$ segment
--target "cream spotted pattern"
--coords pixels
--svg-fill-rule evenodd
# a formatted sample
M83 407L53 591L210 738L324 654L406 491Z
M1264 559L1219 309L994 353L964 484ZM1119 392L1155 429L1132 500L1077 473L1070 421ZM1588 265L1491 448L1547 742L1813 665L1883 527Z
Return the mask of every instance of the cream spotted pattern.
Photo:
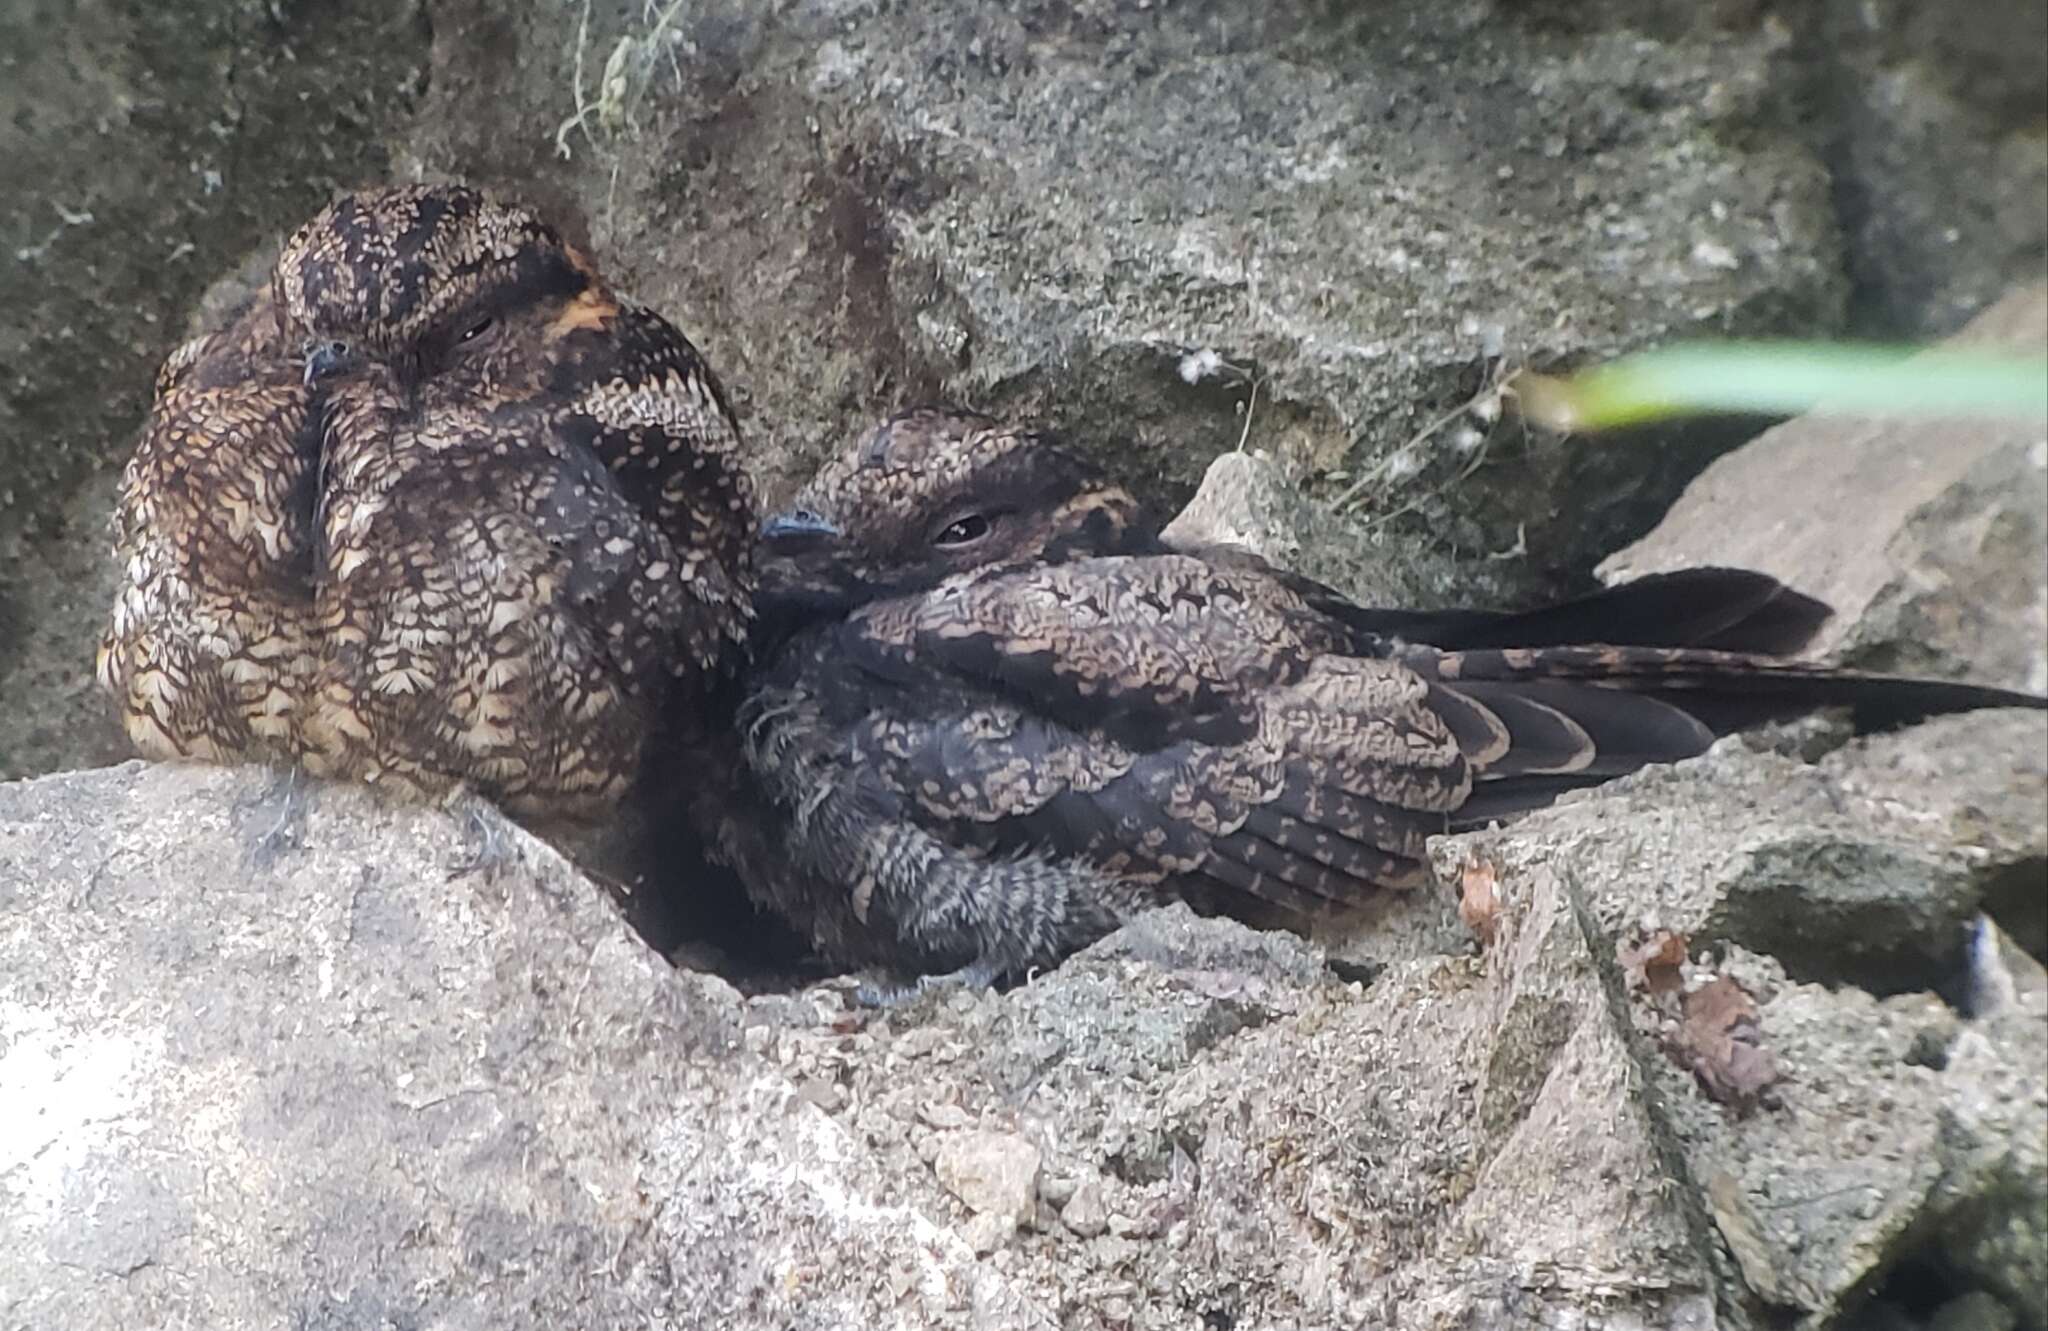
M686 338L655 313L619 300L585 257L531 213L459 187L413 187L346 195L287 242L266 292L223 331L174 352L121 491L115 537L125 579L99 654L99 674L139 752L149 757L296 762L313 771L431 796L465 785L527 812L572 816L601 812L627 790L670 691L706 691L733 669L750 620L752 507L737 427L718 381Z

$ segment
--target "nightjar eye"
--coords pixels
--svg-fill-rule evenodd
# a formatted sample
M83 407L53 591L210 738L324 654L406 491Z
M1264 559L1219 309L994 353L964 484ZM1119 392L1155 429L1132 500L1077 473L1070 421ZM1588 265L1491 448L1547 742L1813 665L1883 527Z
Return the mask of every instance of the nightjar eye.
M934 546L943 547L968 545L980 540L987 535L990 529L989 520L980 514L969 514L954 521L937 533L932 542Z
M463 333L457 341L461 343L465 343L475 340L489 331L493 326L494 321L487 317L482 319Z

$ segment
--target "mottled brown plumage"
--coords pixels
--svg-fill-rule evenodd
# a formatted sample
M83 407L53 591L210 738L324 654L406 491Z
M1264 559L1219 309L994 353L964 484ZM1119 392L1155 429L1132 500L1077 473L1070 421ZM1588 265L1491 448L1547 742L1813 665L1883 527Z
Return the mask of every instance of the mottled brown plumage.
M583 814L612 803L634 778L646 734L669 692L702 693L729 666L750 615L751 504L734 421L718 382L687 339L652 311L620 300L584 256L531 213L459 187L412 187L356 193L334 202L288 240L266 291L228 328L174 352L123 487L115 527L126 577L98 661L128 733L146 757L297 761L311 770L433 795L467 785L525 812Z
M796 923L833 958L986 979L1055 961L1141 904L1177 894L1211 907L1311 920L1422 880L1429 834L1547 802L1561 790L1702 751L1720 731L1840 701L1879 719L2030 700L1966 686L1855 677L1755 654L1804 641L1827 611L1760 575L1713 569L1653 580L1528 615L1368 610L1237 550L1168 551L1126 493L1038 437L968 413L924 411L896 418L822 474L764 533L763 602L808 622L758 668L742 718L747 757L765 807L723 818L723 841L758 899Z
M96 662L99 681L114 696L125 731L138 752L153 758L187 757L221 764L247 758L291 758L304 751L303 712L315 664L309 631L314 541L310 518L319 425L313 393L289 358L272 301L260 299L220 331L192 340L175 350L159 372L151 416L125 476L114 522L123 580Z

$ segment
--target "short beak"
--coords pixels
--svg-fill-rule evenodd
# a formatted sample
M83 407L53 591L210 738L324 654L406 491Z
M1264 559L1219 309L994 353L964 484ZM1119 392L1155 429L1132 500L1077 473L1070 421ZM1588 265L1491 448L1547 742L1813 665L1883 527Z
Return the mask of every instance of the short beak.
M816 512L802 508L794 508L771 516L764 521L761 528L761 539L768 541L792 540L809 537L826 538L839 536L841 532L837 526Z
M310 388L317 379L328 377L340 372L348 366L350 349L346 342L327 341L314 344L307 350L304 374L304 385Z

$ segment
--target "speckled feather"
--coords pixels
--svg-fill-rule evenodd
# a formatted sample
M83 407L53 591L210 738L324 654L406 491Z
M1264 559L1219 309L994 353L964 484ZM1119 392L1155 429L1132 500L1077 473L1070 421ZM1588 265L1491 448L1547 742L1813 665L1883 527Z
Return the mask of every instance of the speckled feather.
M898 416L821 471L763 547L763 596L804 624L757 669L742 716L746 760L766 806L723 816L720 836L759 901L794 921L834 958L984 979L1053 962L1143 904L1174 895L1242 913L1313 919L1425 880L1425 838L1459 822L1534 806L1573 786L1698 752L1727 728L1834 702L1876 702L1924 711L2014 701L1987 689L1857 677L1755 654L1809 636L1826 608L1753 573L1705 569L1531 613L1373 611L1239 551L1168 551L1127 493L1037 436L969 413L926 410ZM1561 641L1588 630L1612 634L1611 645Z
M213 762L294 757L304 750L302 705L314 671L309 622L313 541L307 516L317 466L318 428L312 393L287 358L276 305L260 298L222 330L176 348L158 374L152 417L124 474L114 527L123 580L95 663L99 683L115 699L124 730L139 753L154 758L189 757Z
M122 492L116 538L129 575L101 653L101 671L141 752L154 757L297 759L312 770L434 794L465 784L521 810L556 815L596 812L627 789L664 693L702 691L731 664L751 614L751 501L732 414L717 381L688 340L653 312L620 301L584 257L532 214L459 187L415 187L350 194L322 211L284 246L268 294L229 331L174 355ZM223 495L259 495L262 542L212 540ZM242 629L230 638L182 607L197 604Z
M1434 688L1395 663L1344 656L1352 636L1265 567L1162 552L1129 495L1033 437L963 413L915 412L898 418L824 470L796 502L808 519L839 526L840 537L763 566L766 596L795 598L818 616L758 669L742 718L749 767L771 808L725 815L718 834L758 899L796 923L832 958L982 978L1051 963L1141 906L1174 895L1312 917L1356 903L1367 889L1416 881L1424 837L1465 797L1473 775L1454 738L1427 705ZM969 512L990 519L990 535L953 554L932 536ZM925 848L918 856L882 852L908 838Z

